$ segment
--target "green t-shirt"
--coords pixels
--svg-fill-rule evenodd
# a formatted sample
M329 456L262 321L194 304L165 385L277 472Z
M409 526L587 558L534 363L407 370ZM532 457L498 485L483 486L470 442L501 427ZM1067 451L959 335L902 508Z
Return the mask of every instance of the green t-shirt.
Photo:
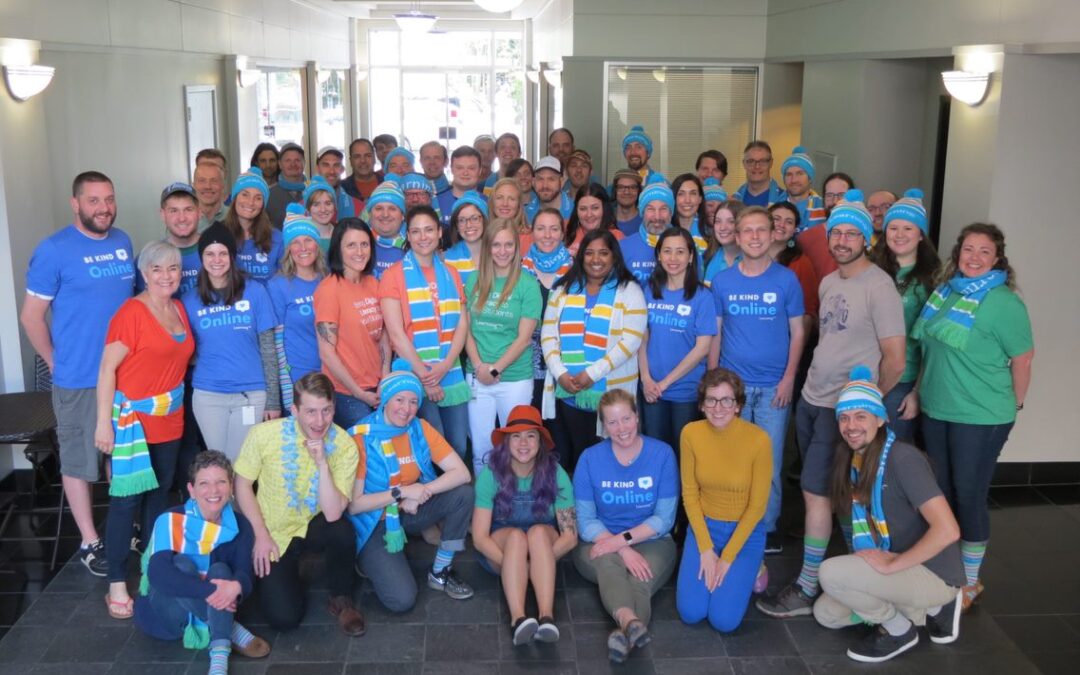
M495 279L487 301L480 312L475 311L474 292L478 276L474 273L464 287L470 313L470 329L483 363L493 363L507 350L517 337L521 319L533 319L539 322L542 315L542 304L539 284L532 275L522 272L510 295L501 306L495 307L506 283L505 277ZM530 341L523 353L508 367L503 370L500 379L504 382L517 382L533 378L533 345ZM474 371L471 361L468 365L468 372Z
M969 424L993 425L1014 422L1016 415L1016 402L1009 361L1013 357L1025 354L1034 347L1029 317L1025 305L1017 294L1003 285L989 292L976 311L974 324L965 350L961 351L945 344L928 334L921 339L923 374L919 390L922 410L929 416L939 420ZM942 321L961 294L953 292L929 325Z
M906 353L905 368L899 382L908 383L916 380L919 373L921 358L921 352L918 340L911 338L911 331L929 295L925 287L917 282L913 282L906 287L901 297L903 308L906 336ZM896 283L901 284L915 266L911 265L898 269Z
M476 507L488 510L493 510L494 502L498 487L490 467L485 467L476 480L474 488ZM551 509L550 517L554 519L556 510L573 508L575 504L572 483L568 475L561 466L557 466L557 478L556 482L557 490L555 501ZM531 492L532 480L532 475L522 478L518 478L518 492Z

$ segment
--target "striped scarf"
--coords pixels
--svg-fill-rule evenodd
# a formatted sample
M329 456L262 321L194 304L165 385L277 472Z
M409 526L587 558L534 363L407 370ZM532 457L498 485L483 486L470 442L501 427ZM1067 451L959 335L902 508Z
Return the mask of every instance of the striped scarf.
M882 490L887 459L895 438L893 431L888 429L886 440L882 450L872 490L870 515L866 507L853 497L851 513L852 533L852 543L855 551L876 548L886 551L890 550L891 540L883 507ZM857 484L864 455L856 453L852 458L851 473L851 480L853 487ZM873 536L876 531L877 537Z
M554 273L558 278L564 275L572 268L573 258L564 243L560 242L554 251L546 253L541 251L534 242L523 257L522 262L523 268L534 275L538 272L548 274Z
M140 595L146 596L149 591L148 567L150 559L159 552L169 551L186 556L194 562L201 579L205 579L210 566L210 554L220 545L230 542L238 535L239 529L232 505L227 503L221 513L220 523L207 522L202 516L194 499L190 499L184 504L184 513L168 512L162 513L156 520L146 549L141 558L141 576L139 588ZM183 637L183 645L189 649L205 649L209 642L209 629L205 622L193 614L189 614Z
M301 453L308 454L306 447L301 450L298 431L298 424L293 418L281 421L281 434L282 450L281 463L288 500L287 504L289 508L314 516L319 510L318 498L319 480L319 470L312 472L308 489L306 494L302 499L299 490L300 476L300 461ZM335 452L337 440L337 426L331 425L324 443L324 452L328 458Z
M404 256L402 263L412 325L414 345L421 361L427 364L437 363L445 359L449 353L454 333L461 318L462 304L452 276L446 264L436 255L433 260L439 299L437 313L430 288L414 252L410 250ZM443 401L438 402L438 407L448 407L465 403L471 398L471 390L463 375L460 365L454 364L440 382L444 395Z
M398 427L385 422L384 410L380 407L349 430L351 436L363 435L364 439L366 468L364 494L383 492L395 487L401 488L400 464L392 443L393 438L407 433L415 464L421 473L421 483L432 482L436 477L431 458L431 451L419 420L415 417L406 427ZM400 521L400 511L396 501L384 508L350 515L357 533L357 550L362 549L384 513L386 530L384 541L388 552L394 553L402 550L406 541L406 537Z
M471 257L471 253L465 241L462 240L444 252L443 259L446 264L458 271L460 277L463 284L467 284L472 275L476 272L476 266Z
M607 343L610 332L618 281L613 278L602 287L587 321L585 315L587 299L584 285L578 284L566 290L566 295L558 321L562 361L571 375L576 375L591 365L607 357ZM606 390L606 378L600 378L590 389L581 391L574 395L576 405L583 409L596 410L601 396ZM562 399L572 395L557 384L556 395Z
M659 240L659 234L654 234L650 233L644 224L643 221L639 228L639 235L649 248L654 250Z
M406 242L405 229L403 224L402 228L395 237L386 237L376 234L375 238L377 245L387 248L403 248Z
M965 351L979 306L991 290L1006 283L1008 274L1001 270L993 270L975 278L967 278L958 273L952 279L936 288L924 306L912 330L912 338L919 339L929 334L945 344L961 351ZM954 291L961 294L942 320L933 322L934 317L940 312L946 300Z
M149 450L143 427L136 413L140 413L158 417L166 416L177 411L182 407L184 395L183 381L172 391L137 400L130 400L119 388L114 393L112 423L114 434L114 448L111 456L112 478L109 490L110 496L120 497L140 494L157 488L158 484L151 462Z
M704 256L708 244L700 229L698 216L695 214L689 230L699 254L699 255ZM655 249L655 244L652 245Z

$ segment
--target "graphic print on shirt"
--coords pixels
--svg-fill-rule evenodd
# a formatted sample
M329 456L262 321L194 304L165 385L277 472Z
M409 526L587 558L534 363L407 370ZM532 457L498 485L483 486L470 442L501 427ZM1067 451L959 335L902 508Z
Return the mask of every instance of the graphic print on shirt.
M819 310L820 316L820 331L823 336L830 333L838 333L847 330L847 324L849 313L849 306L846 297L840 293L826 297Z
M129 256L128 252L122 248L117 248L115 252L83 256L83 261L87 266L87 273L92 278L97 279L113 277L130 278L134 276L134 269L132 263L128 262Z
M655 482L654 477L650 475L642 475L635 479L621 480L600 480L599 493L597 501L605 505L617 505L646 507L651 510L656 499Z
M197 327L204 330L214 328L231 327L235 330L249 330L254 323L254 317L250 310L251 306L250 301L246 299L238 300L234 305L217 305L199 308L196 312Z
M731 292L725 297L726 313L735 316L743 316L758 317L764 320L771 320L780 315L784 308L777 305L778 297L776 292L748 293L741 293Z

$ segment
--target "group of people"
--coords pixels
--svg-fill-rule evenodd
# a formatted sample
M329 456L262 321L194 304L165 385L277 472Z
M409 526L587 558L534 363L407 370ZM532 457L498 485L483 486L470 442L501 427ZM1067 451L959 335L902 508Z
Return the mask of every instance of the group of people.
M782 164L783 188L772 177L772 148L756 139L742 153L747 183L726 194L727 158L717 150L701 152L694 170L670 181L649 166L653 140L637 126L622 141L627 164L604 186L566 128L551 133L548 154L531 165L512 133L448 151L436 141L420 147L420 162L391 138L357 139L346 154L335 147L319 150L314 178L306 179L303 147L260 145L225 197L225 156L213 149L199 154L193 185L173 182L160 193L165 236L134 255L129 237L113 225L117 211L113 183L101 172L82 172L73 183L73 224L42 241L30 261L21 323L51 371L64 487L82 537L81 562L108 582L107 610L154 636L209 650L211 673L226 672L231 651L263 657L270 647L234 620L237 603L257 589L264 615L275 630L293 629L306 612L300 559L310 552L324 557L329 611L350 637L366 632L365 616L353 602L354 571L368 578L380 603L394 613L411 610L419 591L404 547L410 534L436 545L426 585L461 601L474 593L452 564L470 536L484 568L502 579L514 645L560 639L554 607L556 561L569 553L579 574L594 582L615 625L606 644L615 663L649 642L650 598L676 572L677 609L683 620L733 632L769 581L764 555L780 552L783 451L793 407L805 516L802 569L795 581L756 603L770 617L809 615L830 629L865 622L879 627L847 652L857 661L884 661L914 646L923 623L935 643L956 640L960 615L984 591L978 575L989 537L988 488L995 463L1027 394L1033 350L1030 325L998 227L978 222L963 229L943 266L934 251L921 191L862 193L845 173L828 176L819 197L811 158L798 146ZM89 484L100 479L100 455L107 456L110 502L103 541L91 514ZM824 561L836 515L850 552ZM141 554L140 588L134 600L126 582L131 551ZM531 584L539 614L527 617L525 597ZM174 486L188 499L171 507Z

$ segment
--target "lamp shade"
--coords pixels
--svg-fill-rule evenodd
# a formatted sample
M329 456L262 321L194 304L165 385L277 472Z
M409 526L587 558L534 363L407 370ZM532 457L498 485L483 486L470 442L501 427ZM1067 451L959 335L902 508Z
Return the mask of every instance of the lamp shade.
M394 14L394 19L399 28L403 31L408 32L426 33L431 31L434 27L438 17L432 14L427 14L414 9L407 13Z
M960 71L946 71L942 73L943 82L950 95L954 98L972 106L978 105L985 97L989 89L990 73L986 72L973 72L958 70Z

